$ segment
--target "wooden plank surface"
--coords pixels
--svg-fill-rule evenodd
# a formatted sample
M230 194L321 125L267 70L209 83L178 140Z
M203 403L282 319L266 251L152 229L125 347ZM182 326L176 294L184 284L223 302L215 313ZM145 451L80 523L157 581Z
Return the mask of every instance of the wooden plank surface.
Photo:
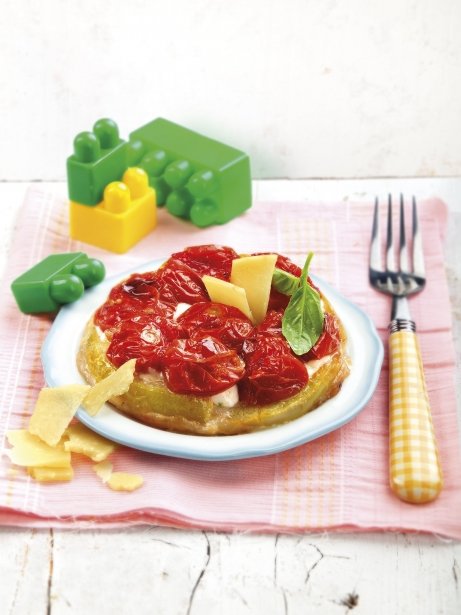
M436 537L388 533L346 534L262 535L189 531L144 526L125 530L95 531L0 529L0 614L17 615L111 614L116 613L186 615L213 613L221 615L258 614L270 615L301 614L383 614L454 615L461 612L461 544ZM461 356L461 180L427 180L270 181L255 184L255 197L262 200L367 198L371 195L402 190L422 196L440 195L449 203L451 213L447 242L446 264L453 307L455 342L459 367ZM0 231L0 264L7 266L8 245L15 218L27 186L23 184L2 184L0 188L2 202L8 202ZM63 192L62 184L45 186ZM460 391L461 378L458 366L457 381Z

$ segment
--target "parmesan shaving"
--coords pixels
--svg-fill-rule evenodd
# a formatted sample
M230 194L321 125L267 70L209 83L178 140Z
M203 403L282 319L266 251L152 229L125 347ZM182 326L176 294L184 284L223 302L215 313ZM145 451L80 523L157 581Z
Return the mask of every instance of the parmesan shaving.
M52 447L45 443L41 439L25 430L14 430L7 432L7 437L8 441L13 448L5 451L12 463L23 467L68 468L70 465L71 457L70 452L64 450L62 444Z
M97 414L106 401L113 397L121 395L127 392L134 379L134 372L136 363L136 359L131 359L125 363L114 372L94 385L85 397L82 404L87 413L93 416Z
M123 472L115 472L111 474L111 475L107 483L109 487L113 490L118 491L126 491L130 492L135 490L142 486L143 482L143 478L139 475L135 474L131 474Z
M101 462L93 465L93 469L98 477L101 479L104 484L107 483L111 476L112 475L113 465L109 460L105 460Z
M66 432L68 439L64 444L64 449L69 452L78 453L90 458L94 461L99 462L104 460L115 450L116 445L112 442L93 432L80 423L69 427Z
M55 446L60 440L65 430L71 421L86 395L90 389L89 385L76 384L52 388L44 388L40 391L33 414L30 420L28 429L30 433L38 437L50 446Z

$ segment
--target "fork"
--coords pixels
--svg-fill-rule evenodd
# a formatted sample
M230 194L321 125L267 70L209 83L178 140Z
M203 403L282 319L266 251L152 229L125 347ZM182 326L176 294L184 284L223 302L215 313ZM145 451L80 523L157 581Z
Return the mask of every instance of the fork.
M391 489L402 500L412 503L425 503L434 500L440 493L443 482L420 351L415 324L410 315L407 297L422 291L426 283L422 242L417 213L416 198L412 198L412 268L410 262L405 232L405 211L403 195L400 195L399 246L399 266L396 265L393 238L392 198L389 194L388 202L385 268L382 268L379 222L379 200L375 199L374 212L370 250L369 277L371 285L377 290L392 296L391 320L389 328L389 468Z

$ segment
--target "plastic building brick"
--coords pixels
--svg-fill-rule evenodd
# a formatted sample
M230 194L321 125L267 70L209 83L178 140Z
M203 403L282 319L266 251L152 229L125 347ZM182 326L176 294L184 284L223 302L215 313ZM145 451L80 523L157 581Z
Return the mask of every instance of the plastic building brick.
M55 312L62 304L71 303L82 296L84 289L95 285L102 281L105 275L105 267L101 261L90 258L81 252L50 255L13 281L11 288L19 308L25 314Z
M223 224L241 214L251 206L251 178L249 157L243 152L199 134L162 118L158 118L131 133L127 151L128 161L145 169L148 174L151 186L156 190L157 204L165 204L169 212L176 216L187 219L197 226L206 227L215 224Z
M128 168L124 174L122 182L112 182L105 187L103 201L96 206L92 207L72 201L70 203L70 234L72 238L94 245L112 252L124 253L156 227L156 192L149 186L147 173L142 168Z
M86 205L96 205L101 202L105 186L112 181L119 180L128 166L127 159L127 143L119 138L118 126L111 119L101 119L96 122L93 128L93 132L83 132L77 135L74 140L74 153L67 159L67 171L69 199Z

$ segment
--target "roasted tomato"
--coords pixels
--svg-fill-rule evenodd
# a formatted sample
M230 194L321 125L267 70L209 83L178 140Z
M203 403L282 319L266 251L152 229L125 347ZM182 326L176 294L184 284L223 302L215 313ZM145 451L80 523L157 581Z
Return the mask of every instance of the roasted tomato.
M266 315L263 321L258 325L257 330L260 333L266 333L270 335L282 336L282 323L283 313L278 311L269 310Z
M109 331L115 329L124 321L133 319L140 316L146 316L151 318L154 316L164 316L165 318L172 317L174 310L173 306L158 301L156 302L152 301L143 303L139 303L131 301L119 301L115 302L108 302L102 305L96 312L94 318L94 323L104 331Z
M180 339L171 343L163 359L164 373L167 386L171 391L181 394L191 394L199 396L210 396L222 392L236 383L244 376L245 364L235 351L230 349L221 342L211 337L207 337L199 340L189 339Z
M270 293L268 306L268 310L283 312L286 308L289 302L290 296L281 293L272 287Z
M246 355L246 369L244 378L239 382L239 393L241 401L251 405L271 403L285 399L298 393L308 382L307 370L302 362L291 354L290 348L284 339L270 335L260 334L256 338L253 348Z
M254 332L254 328L250 320L237 308L218 303L210 302L202 302L192 306L178 318L178 322L188 333L191 338L195 339L199 339L210 336L222 342L227 346L239 352L241 351L244 340L252 336Z
M155 283L156 272L149 272L145 273L134 273L130 277L114 287L109 294L109 301L116 302L120 301L142 303L150 301L155 302L158 300L159 296Z
M170 259L163 266L154 273L154 277L153 284L158 290L160 300L171 305L176 305L181 302L192 304L209 299L204 285L200 276L196 273L187 265L178 260Z
M313 348L307 353L301 357L304 361L322 358L337 351L340 345L340 332L336 318L331 313L325 313L323 331Z
M123 322L113 336L107 351L107 357L116 368L130 359L137 358L136 370L140 372L146 371L150 368L161 370L163 357L168 346L172 341L185 335L184 330L175 322L162 316L157 315L151 316L144 314Z
M226 280L229 280L233 260L239 258L239 255L231 248L223 246L211 245L201 245L186 248L184 251L172 254L172 258L181 262L192 268L199 276L208 275Z

